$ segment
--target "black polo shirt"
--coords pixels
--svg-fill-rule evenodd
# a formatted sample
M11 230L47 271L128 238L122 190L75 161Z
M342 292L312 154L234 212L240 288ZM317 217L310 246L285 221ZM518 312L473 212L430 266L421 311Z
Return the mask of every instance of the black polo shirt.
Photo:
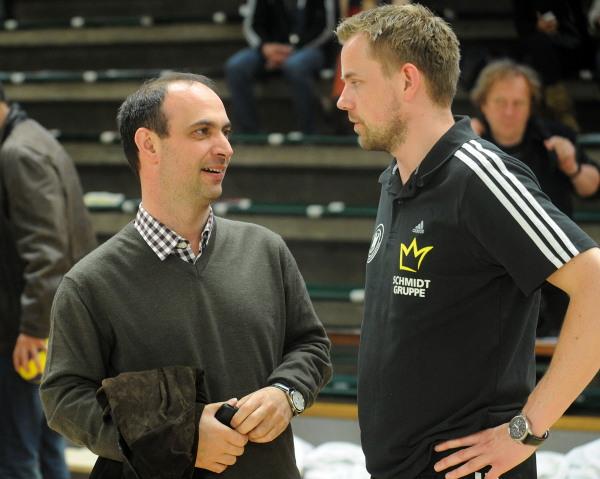
M462 117L438 142L403 186L393 162L380 177L382 188L374 234L367 261L365 310L359 358L359 382L358 397L360 426L368 471L376 478L412 478L429 471L438 457L433 451L434 444L506 422L522 408L535 381L534 345L539 303L539 287L547 277L576 255L596 244L546 198L530 168L473 134L468 118Z

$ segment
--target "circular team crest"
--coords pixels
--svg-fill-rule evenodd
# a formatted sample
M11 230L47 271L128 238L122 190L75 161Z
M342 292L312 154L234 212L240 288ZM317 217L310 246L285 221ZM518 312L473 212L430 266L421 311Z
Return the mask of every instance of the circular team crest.
M374 233L368 254L367 263L370 263L377 254L382 242L383 238L384 230L384 224L379 224L376 228Z

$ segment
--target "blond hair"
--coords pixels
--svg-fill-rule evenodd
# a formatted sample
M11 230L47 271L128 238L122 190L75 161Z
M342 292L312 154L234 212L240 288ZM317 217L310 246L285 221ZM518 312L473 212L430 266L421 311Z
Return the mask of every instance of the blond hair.
M490 90L497 81L508 78L523 77L528 85L533 104L536 105L541 102L542 94L541 82L537 73L531 68L525 65L519 64L509 59L502 59L490 63L482 69L470 94L470 98L473 104L479 107L485 103Z
M357 34L366 34L372 54L381 64L386 75L391 75L394 70L405 63L412 63L423 73L427 90L432 100L443 107L449 107L455 95L460 72L459 62L460 58L459 42L451 27L442 19L436 16L427 8L417 3L407 5L386 5L362 12L345 20L339 24L335 32L341 45Z

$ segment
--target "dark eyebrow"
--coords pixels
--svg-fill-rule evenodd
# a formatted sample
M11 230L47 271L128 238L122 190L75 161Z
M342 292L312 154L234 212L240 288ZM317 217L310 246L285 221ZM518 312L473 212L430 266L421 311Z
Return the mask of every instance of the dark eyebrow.
M204 119L196 122L190 125L190 129L191 128L205 127L218 128L218 124L213 121ZM231 122L226 122L226 123L222 125L222 130L229 129L231 129Z

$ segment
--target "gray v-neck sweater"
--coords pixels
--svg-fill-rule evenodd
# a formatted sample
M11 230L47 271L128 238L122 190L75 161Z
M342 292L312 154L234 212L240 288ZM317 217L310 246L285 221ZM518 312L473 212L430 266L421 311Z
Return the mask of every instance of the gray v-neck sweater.
M53 307L48 362L40 392L50 425L74 442L84 444L99 456L120 460L114 425L102 421L102 411L94 396L102 380L122 372L147 370L172 365L187 365L205 370L209 402L215 402L243 396L274 382L284 382L297 388L310 404L331 375L328 340L322 325L316 316L294 259L279 236L257 225L217 218L209 244L196 264L189 264L172 255L162 262L144 241L131 223L75 266L65 277L57 293ZM269 445L249 444L237 463L218 478L299 477L294 464L292 434L290 428Z

